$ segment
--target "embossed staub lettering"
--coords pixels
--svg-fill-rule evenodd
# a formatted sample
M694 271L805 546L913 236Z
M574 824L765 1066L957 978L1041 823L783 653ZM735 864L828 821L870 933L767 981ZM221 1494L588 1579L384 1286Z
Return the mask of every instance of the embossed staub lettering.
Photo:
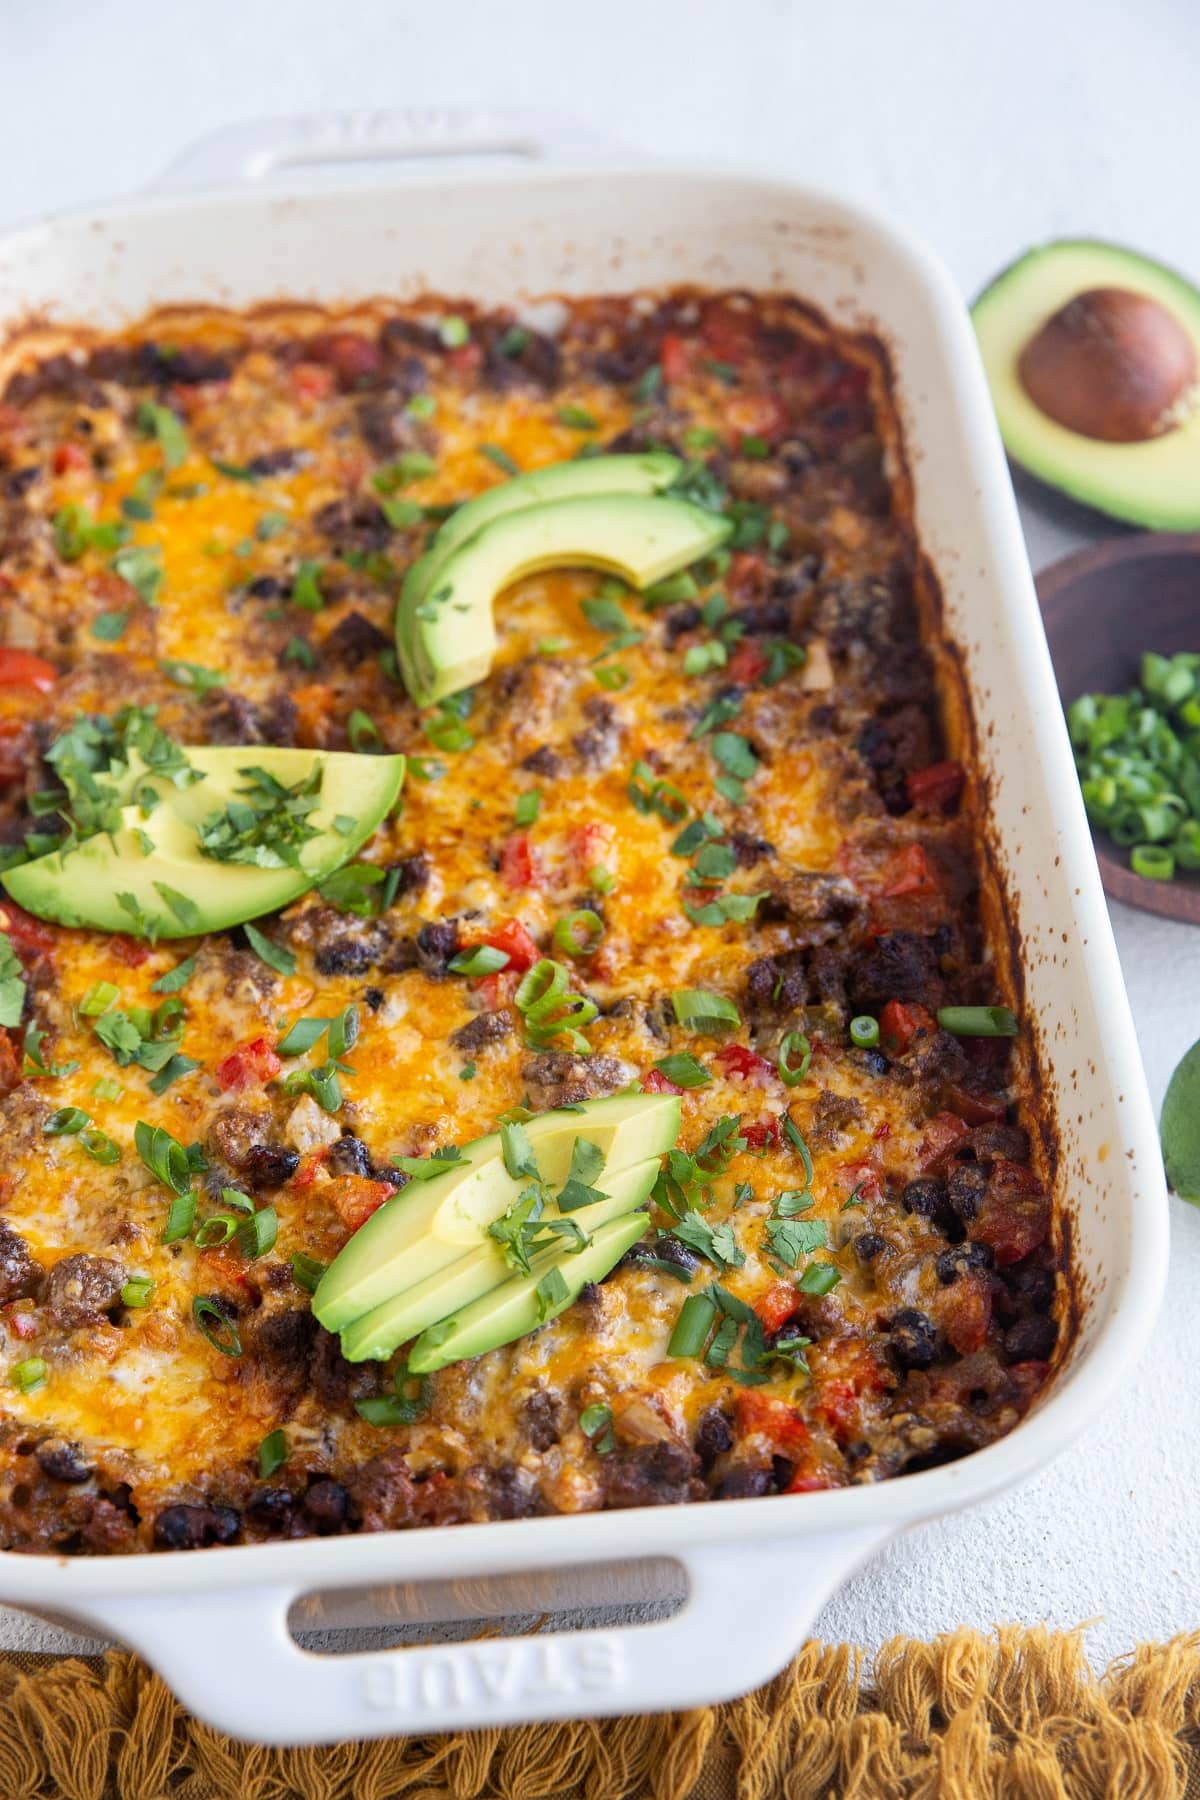
M443 1651L406 1650L370 1659L362 1669L362 1698L371 1711L408 1711L418 1715L478 1707L483 1713L526 1701L540 1702L553 1697L601 1693L618 1687L626 1676L626 1655L618 1635L591 1634L574 1639L568 1638L459 1646Z

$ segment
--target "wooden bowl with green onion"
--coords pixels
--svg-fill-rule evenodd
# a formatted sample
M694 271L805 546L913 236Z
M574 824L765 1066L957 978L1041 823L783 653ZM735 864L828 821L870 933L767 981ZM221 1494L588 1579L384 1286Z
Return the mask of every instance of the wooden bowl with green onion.
M1038 575L1037 589L1063 707L1088 693L1122 694L1139 683L1142 654L1149 651L1168 657L1181 652L1200 654L1200 534L1146 533L1111 539L1063 559ZM1104 887L1111 897L1165 917L1200 925L1200 871L1177 866L1171 880L1149 879L1130 866L1130 849L1117 844L1108 832L1093 824L1093 836Z

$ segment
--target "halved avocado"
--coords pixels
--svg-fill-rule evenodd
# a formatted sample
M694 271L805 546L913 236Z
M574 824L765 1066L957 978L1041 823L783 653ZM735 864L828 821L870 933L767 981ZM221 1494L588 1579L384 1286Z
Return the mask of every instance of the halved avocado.
M1178 531L1200 527L1200 291L1177 273L1133 251L1091 240L1066 240L1034 249L1007 269L975 300L973 317L1005 446L1014 463L1049 485L1110 516L1140 525Z
M732 522L689 501L656 495L619 493L590 495L526 506L493 519L440 563L429 586L410 569L396 613L397 653L406 688L418 705L426 705L481 680L489 670L497 647L492 604L501 591L528 574L556 566L587 566L618 574L636 588L647 587L713 551L732 533Z
M504 1162L500 1134L493 1132L463 1147L460 1162L432 1179L415 1181L378 1209L350 1239L327 1269L314 1294L312 1309L319 1322L330 1331L339 1331L372 1309L442 1272L479 1246L488 1226L500 1218L528 1186L528 1178L510 1176ZM567 1177L577 1136L599 1148L605 1157L600 1185L615 1172L663 1154L677 1139L680 1121L679 1101L676 1096L634 1093L587 1102L576 1111L543 1112L525 1123L542 1181L557 1189Z
M447 1318L507 1281L512 1273L499 1243L489 1237L476 1249L443 1270L396 1295L394 1299L371 1310L342 1331L341 1351L349 1361L384 1360L401 1344L413 1338L440 1319ZM592 1235L599 1227L640 1207L653 1187L661 1166L657 1157L597 1178L606 1198L568 1214L586 1236ZM561 1217L556 1207L548 1207L544 1218ZM564 1247L560 1238L554 1248Z
M644 1212L633 1212L597 1229L585 1250L535 1259L531 1276L514 1276L452 1317L428 1328L417 1341L408 1359L409 1370L415 1374L432 1373L451 1363L484 1354L533 1331L568 1308L588 1282L601 1281L647 1229L649 1222ZM542 1302L537 1288L552 1269L561 1272L564 1290L547 1304Z
M34 915L70 926L169 938L225 929L289 904L348 860L376 830L395 803L404 778L404 756L376 756L260 746L184 746L184 754L202 779L182 789L134 764L126 784L153 787L160 799L148 814L132 802L122 809L120 828L112 835L92 836L70 851L50 853L6 872L1 879L12 899ZM307 781L318 763L323 771L319 805L308 818L318 833L299 849L300 868L266 868L203 856L196 829L202 820L237 800L248 768L261 768L287 788Z

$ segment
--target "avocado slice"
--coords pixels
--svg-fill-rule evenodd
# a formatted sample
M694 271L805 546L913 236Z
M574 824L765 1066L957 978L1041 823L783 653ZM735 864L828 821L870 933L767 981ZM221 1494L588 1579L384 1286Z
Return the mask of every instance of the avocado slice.
M971 309L1003 441L1013 462L1044 483L1109 516L1147 527L1179 531L1200 529L1200 397L1195 384L1200 361L1200 291L1176 272L1135 252L1096 240L1063 240L1033 250L998 275Z
M530 1183L528 1176L511 1177L504 1163L501 1135L493 1132L467 1145L452 1168L427 1180L414 1181L375 1212L349 1240L327 1269L314 1294L312 1309L320 1324L337 1332L366 1313L444 1271L479 1246L488 1226L500 1219ZM556 1110L540 1114L524 1124L543 1182L556 1190L566 1181L577 1136L600 1149L606 1161L597 1180L605 1193L605 1176L665 1153L679 1136L680 1110L677 1096L631 1093L587 1102L574 1111Z
M587 1283L602 1280L632 1245L644 1235L649 1223L646 1214L638 1210L598 1228L584 1251L535 1259L533 1275L513 1277L452 1317L428 1328L417 1341L407 1361L412 1374L430 1374L454 1362L481 1355L532 1332L567 1308ZM537 1288L551 1270L560 1271L566 1290L546 1305L541 1304Z
M476 1249L438 1273L398 1294L394 1299L371 1310L342 1331L341 1352L349 1361L384 1360L401 1344L507 1282L513 1272L499 1243L489 1237ZM602 1173L597 1179L606 1198L567 1214L586 1236L591 1236L599 1227L640 1207L653 1187L661 1165L656 1157L610 1174ZM561 1217L556 1207L548 1207L544 1219ZM545 1250L564 1248L562 1239Z
M203 779L181 789L144 768L135 757L120 786L130 793L152 787L159 800L148 813L132 800L122 808L119 830L86 838L75 849L47 854L6 872L1 879L12 899L35 915L64 925L169 938L225 929L289 904L347 861L377 829L396 801L403 781L405 757L322 752L264 746L184 747L184 755ZM308 819L318 833L298 848L299 867L263 867L202 855L197 833L200 823L239 799L249 769L261 769L285 788L304 783L319 765L322 773L319 803Z
M489 672L497 646L492 607L497 594L526 575L555 566L588 566L620 575L633 586L642 589L710 553L732 533L732 522L689 501L655 494L590 494L528 506L498 516L454 550L437 567L432 582L410 569L396 612L396 651L405 684L414 701L422 707L481 680Z

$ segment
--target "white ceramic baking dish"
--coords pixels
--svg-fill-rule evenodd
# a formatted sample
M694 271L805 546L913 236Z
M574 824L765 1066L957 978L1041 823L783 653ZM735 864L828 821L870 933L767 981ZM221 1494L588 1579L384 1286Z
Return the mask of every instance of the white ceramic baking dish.
M167 300L243 304L279 296L325 302L432 290L494 302L684 282L793 290L844 323L877 329L893 352L923 542L944 587L947 629L962 651L973 700L997 854L1022 950L1028 1015L1036 1019L1048 1100L1061 1130L1060 1169L1086 1304L1068 1363L1042 1402L1012 1435L966 1460L876 1486L805 1495L129 1558L0 1557L0 1600L78 1620L139 1648L198 1715L246 1739L300 1743L569 1716L679 1708L726 1697L771 1677L801 1642L820 1604L851 1569L903 1528L1016 1483L1075 1437L1128 1376L1157 1312L1168 1253L1166 1206L1156 1134L1004 462L967 314L938 263L888 222L792 182L603 156L578 132L556 167L539 120L441 112L285 122L210 139L169 171L172 187L225 179L224 189L153 195L36 225L0 240L0 332L32 312L109 326ZM549 1610L660 1590L664 1567L681 1566L689 1596L682 1611L655 1623L322 1657L303 1651L288 1632L289 1607L311 1591L369 1590L375 1619ZM384 182L290 176L282 187L262 179L280 164L503 149L524 167L391 171ZM450 1583L434 1603L420 1584Z

